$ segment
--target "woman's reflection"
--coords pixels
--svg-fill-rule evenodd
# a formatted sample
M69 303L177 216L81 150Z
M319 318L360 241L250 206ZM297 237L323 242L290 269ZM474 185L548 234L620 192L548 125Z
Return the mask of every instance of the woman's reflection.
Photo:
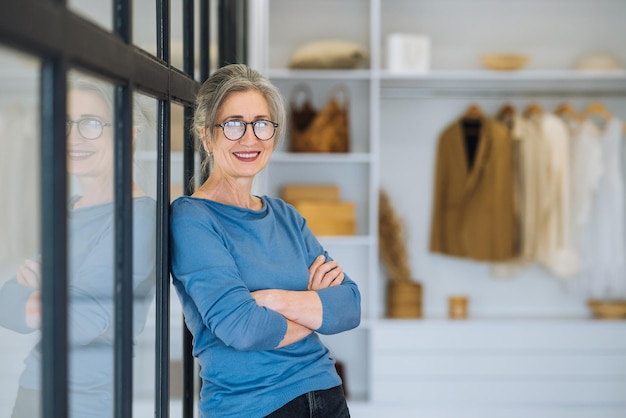
M78 191L70 197L68 205L69 341L69 385L70 417L111 417L113 403L114 284L114 154L113 127L113 87L94 79L72 77L69 82L67 122L67 167ZM135 338L143 329L154 292L155 264L155 201L133 183L133 238L134 332ZM35 332L39 328L41 312L40 292L41 276L40 256L36 255L24 262L15 276L0 289L0 325L21 333ZM41 361L40 345L38 343L26 358L24 371L20 377L18 393L12 417L39 417ZM135 136L139 131L145 115L137 103L134 112Z

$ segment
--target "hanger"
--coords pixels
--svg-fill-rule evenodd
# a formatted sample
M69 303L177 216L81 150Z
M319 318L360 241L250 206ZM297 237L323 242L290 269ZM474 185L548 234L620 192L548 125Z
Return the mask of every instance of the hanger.
M583 119L582 115L577 112L568 102L564 102L558 106L554 113L559 116L564 118L566 117L578 122L581 122Z
M607 122L612 118L612 114L608 110L601 102L593 102L588 104L586 108L584 109L583 114L583 118L588 118L593 116L597 116L601 118L606 122Z
M497 114L497 118L500 119L509 118L513 116L516 112L516 111L515 107L511 104L509 103L505 103L499 110Z
M462 119L467 120L478 120L483 118L484 114L482 110L478 104L474 103L471 103L466 109L462 117Z
M584 120L584 118L589 118L593 116L597 116L603 119L604 122L607 122L613 117L609 110L600 102L591 102L585 109L582 116ZM622 130L624 136L626 136L626 123L624 123Z
M536 115L541 115L543 112L543 108L538 103L534 102L532 103L531 103L526 107L524 112L524 116L529 117Z

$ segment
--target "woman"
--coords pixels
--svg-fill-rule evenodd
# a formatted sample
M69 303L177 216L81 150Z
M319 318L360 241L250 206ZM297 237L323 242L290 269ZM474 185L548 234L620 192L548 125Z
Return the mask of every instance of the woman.
M70 417L111 417L113 412L114 272L114 215L113 204L114 190L113 91L111 86L96 80L72 77L69 83L67 121L67 165L69 173L81 191L70 198L68 206L68 276L69 387ZM133 327L136 336L143 328L154 291L155 257L155 201L146 195L135 185L133 189L133 281L135 298ZM21 333L37 332L40 324L41 306L40 298L41 272L40 257L37 255L25 261L15 277L7 281L0 290L0 325ZM40 346L38 343L25 359L25 368L20 377L18 393L13 412L12 418L40 416ZM142 113L137 111L134 117L136 123Z
M254 177L266 167L279 140L285 120L285 111L279 91L257 72L240 63L220 68L204 84L197 95L194 129L213 165L210 175L191 197L179 197L171 206L171 263L174 285L182 303L186 323L194 337L193 353L200 360L202 383L200 406L201 417L348 417L349 413L334 362L318 335L339 333L356 327L360 321L360 294L357 286L325 251L295 209L279 199L253 195L251 191Z

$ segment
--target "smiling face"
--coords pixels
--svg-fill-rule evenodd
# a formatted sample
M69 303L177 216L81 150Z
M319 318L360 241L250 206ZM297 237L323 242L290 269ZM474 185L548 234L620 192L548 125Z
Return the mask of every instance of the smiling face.
M243 137L236 141L227 140L221 127L210 128L215 130L215 140L208 144L209 151L213 154L213 173L233 179L246 178L250 180L268 164L274 145L274 138L264 141L259 140L254 134L252 125L248 125ZM232 120L239 120L247 122L262 120L271 120L268 103L262 93L254 90L240 92L233 92L225 99L217 115L216 123L221 123Z
M86 139L81 136L75 123L72 127L67 139L68 172L81 178L92 178L101 182L113 181L113 157L114 147L112 126L103 126L101 135L96 139ZM94 91L76 89L68 92L68 106L67 117L68 121L78 121L84 119L93 119L107 124L112 122L111 110L105 101Z

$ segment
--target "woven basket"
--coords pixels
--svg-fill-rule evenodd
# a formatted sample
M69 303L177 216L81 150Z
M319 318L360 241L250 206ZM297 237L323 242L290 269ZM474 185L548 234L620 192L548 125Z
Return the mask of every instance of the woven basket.
M487 69L498 71L509 71L518 70L524 68L530 59L527 55L519 54L505 54L484 54L480 57L483 64Z
M392 318L422 318L422 284L412 281L389 281L387 288L387 317Z
M589 300L588 305L592 311L596 319L609 320L621 320L626 319L626 300Z

